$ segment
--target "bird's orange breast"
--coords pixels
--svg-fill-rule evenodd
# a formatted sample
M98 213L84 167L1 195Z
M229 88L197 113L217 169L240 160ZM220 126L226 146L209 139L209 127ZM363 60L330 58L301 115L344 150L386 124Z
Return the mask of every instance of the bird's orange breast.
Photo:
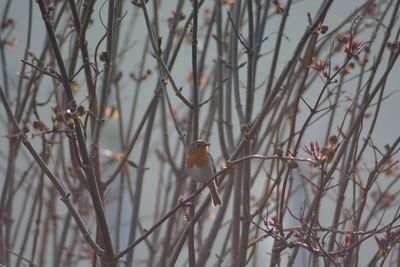
M197 149L199 150L195 151L189 155L187 156L186 163L188 169L192 168L192 167L200 165L200 166L204 165L208 165L209 157L208 152L202 149Z

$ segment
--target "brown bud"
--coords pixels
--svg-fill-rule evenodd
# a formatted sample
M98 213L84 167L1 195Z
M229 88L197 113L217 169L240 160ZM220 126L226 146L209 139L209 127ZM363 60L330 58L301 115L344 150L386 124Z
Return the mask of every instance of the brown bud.
M84 115L86 114L86 110L84 106L78 106L77 108L77 112L76 110L78 117L79 115L79 117Z
M328 142L330 143L328 144L335 145L336 145L338 141L338 137L335 135L331 135L333 136L330 136Z
M35 120L33 123L33 128L38 130L41 131L45 131L47 128L43 122L38 120Z
M99 59L100 61L105 62L110 60L108 51L103 50L103 52L102 50L99 54Z

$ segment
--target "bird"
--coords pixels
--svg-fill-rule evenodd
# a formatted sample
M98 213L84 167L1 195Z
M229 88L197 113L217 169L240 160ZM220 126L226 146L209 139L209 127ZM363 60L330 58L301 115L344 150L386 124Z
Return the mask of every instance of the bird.
M216 172L213 159L211 155L208 151L209 143L203 140L197 140L188 146L187 152L186 165L187 171L189 175L192 179L198 183L206 183L214 176ZM222 206L223 202L218 192L218 188L215 179L208 185L210 193L213 207Z

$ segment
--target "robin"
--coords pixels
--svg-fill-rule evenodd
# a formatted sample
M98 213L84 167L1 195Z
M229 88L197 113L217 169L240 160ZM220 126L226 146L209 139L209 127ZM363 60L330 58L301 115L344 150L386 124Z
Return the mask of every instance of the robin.
M214 176L216 172L213 159L211 155L208 151L208 148L210 144L202 140L197 140L190 145L187 150L187 154L186 165L188 173L191 178L198 183L206 183ZM217 185L215 179L208 185L212 201L212 204L214 207L222 205L223 203L218 191Z

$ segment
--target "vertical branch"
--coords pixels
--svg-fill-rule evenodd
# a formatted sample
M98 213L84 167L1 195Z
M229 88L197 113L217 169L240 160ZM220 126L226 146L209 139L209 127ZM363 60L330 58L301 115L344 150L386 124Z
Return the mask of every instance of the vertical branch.
M278 62L279 54L281 49L282 39L284 36L284 32L287 20L291 6L292 2L292 0L288 0L283 14L281 20L276 41L275 46L272 62L270 66L270 71L268 76L268 80L265 91L264 96L264 102L268 98L271 92L272 87L276 70L278 66Z
M111 72L111 67L113 60L114 55L112 54L113 50L113 45L114 41L113 37L114 29L114 0L110 0L108 10L107 35L107 44L106 51L104 51L104 67L102 84L100 96L100 102L98 112L96 119L95 128L90 149L89 155L89 159L94 160L94 156L98 151L99 147L99 141L101 128L104 122L104 113L106 106L107 98L109 90L109 84Z
M102 52L104 63L103 77L100 94L100 101L96 116L96 120L94 126L94 130L87 160L90 166L89 185L93 182L93 192L94 190L96 195L95 197L99 203L99 210L101 214L101 218L99 219L98 228L100 242L105 244L107 256L103 260L102 264L106 266L114 264L114 255L112 243L108 225L105 216L104 207L102 200L103 191L98 187L101 183L99 160L99 144L100 134L104 121L104 115L110 88L110 81L112 73L112 65L114 62L114 55L115 51L113 46L115 42L114 36L115 24L114 16L115 8L114 0L110 0L108 3L107 37L106 50Z
M197 140L199 136L199 88L198 79L197 56L197 39L198 17L198 0L193 0L193 18L191 42L192 44L192 66L193 88L193 107L192 111L193 115L193 141Z
M253 6L253 1L247 1L248 29L248 37L246 50L247 54L247 71L246 106L246 110L245 114L246 118L245 124L250 125L252 118L252 113L254 98L254 81L255 76L254 63L255 63L254 56L254 44L255 36L254 29ZM247 252L251 221L250 208L250 198L251 178L250 180L251 170L250 161L246 161L243 165L242 188L242 196L243 194L242 203L242 228L240 244L240 251L239 266L245 266L246 264ZM251 141L246 139L251 139L251 136L247 136L247 132L244 132L244 138L247 142L242 155L246 156L251 154Z
M155 116L157 112L158 101L152 110L148 120L143 144L137 172L137 175L135 187L135 192L134 196L132 213L130 229L129 240L130 243L136 239L136 231L138 227L140 206L141 204L141 196L143 191L143 187L144 173L146 169L145 166L149 149L153 128ZM127 260L128 266L132 266L134 253L134 250L131 250L127 256Z
M230 259L232 266L236 267L240 266L240 230L241 212L242 182L241 178L243 174L242 163L237 168L234 176L233 193L232 219L231 226L232 224L231 247ZM235 102L236 111L240 122L245 122L245 116L242 107L239 89L239 80L238 57L238 36L235 36L235 29L240 23L240 14L241 0L235 2L233 8L233 25L231 26L230 47L229 54L230 52L230 60L232 63L233 70L231 70L233 82L233 87Z
M240 226L241 216L240 212L241 202L241 190L242 186L241 179L243 176L243 165L239 163L239 166L237 166L235 174L233 178L234 180L233 191L234 189L233 202L232 221L231 226L232 224L231 248L231 255L230 259L232 266L236 267L240 267L240 255L241 257L240 248Z
M198 79L197 56L197 41L198 19L198 0L192 0L193 8L193 15L192 34L191 38L192 44L192 66L193 88L193 103L192 116L193 120L192 127L192 141L198 140L199 136L199 86ZM195 251L194 244L194 231L195 225L193 219L195 211L195 204L189 208L190 219L189 224L193 226L189 230L188 245L188 249L189 267L196 267ZM196 182L192 180L191 192L194 192L196 189Z
M228 134L231 138L227 137L231 141L228 146L225 136L225 129L226 125L230 125L231 119L232 118L228 117L225 122L224 118L224 109L230 110L230 104L227 100L224 105L224 96L226 95L227 98L231 99L229 89L231 81L231 77L228 78L228 82L226 84L223 84L224 76L224 68L222 60L224 56L224 38L222 30L222 20L223 16L222 11L222 1L216 1L214 19L216 20L216 24L217 56L217 67L216 65L217 73L216 78L217 84L220 84L220 88L217 95L218 96L217 100L218 106L217 105L218 127L218 135L221 149L224 159L229 158L229 151L228 147L233 148L233 136L232 131L229 131L230 135ZM227 94L223 93L226 89ZM229 115L231 114L229 110Z
M230 57L229 59L232 65L232 70L231 70L233 78L233 90L235 102L236 111L240 122L245 122L245 116L242 105L241 101L240 90L239 73L238 58L238 48L239 36L235 36L235 28L238 28L240 24L241 0L237 0L239 1L235 1L233 8L233 23L230 35L230 49L229 51Z

